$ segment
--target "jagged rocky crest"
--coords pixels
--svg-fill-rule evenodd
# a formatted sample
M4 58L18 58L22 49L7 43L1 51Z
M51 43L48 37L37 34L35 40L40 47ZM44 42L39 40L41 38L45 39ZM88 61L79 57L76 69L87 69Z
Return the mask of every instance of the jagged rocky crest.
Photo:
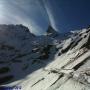
M46 32L47 36L53 37L53 38L58 36L60 34L56 31L49 25L49 26Z

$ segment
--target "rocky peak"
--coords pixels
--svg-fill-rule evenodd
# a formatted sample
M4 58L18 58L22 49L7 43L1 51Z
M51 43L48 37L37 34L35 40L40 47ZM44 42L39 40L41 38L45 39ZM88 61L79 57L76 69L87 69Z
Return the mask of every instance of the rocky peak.
M46 31L47 36L54 37L56 37L58 34L58 32L54 30L52 26L49 25L47 32Z

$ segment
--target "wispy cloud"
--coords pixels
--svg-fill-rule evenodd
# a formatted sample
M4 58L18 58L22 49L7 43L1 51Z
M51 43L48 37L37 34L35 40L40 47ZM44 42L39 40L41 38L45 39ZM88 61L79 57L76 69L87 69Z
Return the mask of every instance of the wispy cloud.
M46 0L43 0L44 5L48 16L49 22L54 29L57 30L56 24L54 16L51 5L50 6L50 1ZM53 8L54 8L54 7L53 6Z
M44 32L44 30L48 25L48 21L46 13L42 5L39 4L40 0L35 0L37 1L31 0L0 0L0 23L4 23L9 24L9 23L14 24L19 24L19 23L27 26L32 30L30 31L36 33L41 34L39 33Z

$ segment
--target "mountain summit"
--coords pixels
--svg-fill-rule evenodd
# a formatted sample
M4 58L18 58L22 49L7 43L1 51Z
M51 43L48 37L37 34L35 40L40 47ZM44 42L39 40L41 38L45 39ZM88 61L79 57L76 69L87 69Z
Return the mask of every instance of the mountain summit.
M49 25L49 26L46 32L47 36L53 37L53 38L57 36L58 34L58 32L53 29L52 26Z

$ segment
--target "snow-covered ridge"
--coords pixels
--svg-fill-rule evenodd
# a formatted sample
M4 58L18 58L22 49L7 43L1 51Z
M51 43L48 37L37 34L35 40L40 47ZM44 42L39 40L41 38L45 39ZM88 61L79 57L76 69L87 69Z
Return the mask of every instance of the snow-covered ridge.
M89 90L90 88L90 28L84 29L77 32L72 32L67 39L62 38L62 40L59 35L58 33L55 37L53 37L57 32L53 30L51 30L53 28L48 28L50 29L50 32L46 35L40 36L36 36L30 33L31 32L25 32L29 30L27 30L25 31L26 28L21 28L21 26L18 26L19 32L14 30L16 30L15 28L17 27L16 25L13 29L14 31L9 31L7 35L5 30L1 36L0 37L1 42L0 45L0 82L1 86L14 86L16 85L21 86L22 90ZM12 32L16 35L14 37L12 34ZM28 37L29 38L21 39L24 37ZM0 32L1 33L4 30L0 31Z

